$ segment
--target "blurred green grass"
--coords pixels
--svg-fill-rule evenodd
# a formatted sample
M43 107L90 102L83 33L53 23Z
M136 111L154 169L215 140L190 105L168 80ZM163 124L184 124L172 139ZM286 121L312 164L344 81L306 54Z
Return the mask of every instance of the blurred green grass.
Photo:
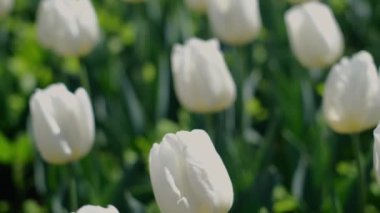
M218 114L203 116L190 113L181 108L174 95L170 70L170 54L173 44L184 41L193 36L207 39L213 37L205 16L187 11L182 1L162 0L149 0L141 4L130 4L117 0L94 1L102 31L102 40L92 54L84 58L61 58L42 48L37 42L35 25L37 1L17 0L13 12L0 22L0 212L65 212L65 207L69 206L69 173L76 173L79 205L90 203L102 205L113 204L122 212L158 212L150 185L147 160L151 145L160 140L165 133L185 129L203 128L208 131L226 165L234 186L235 200L231 212L357 212L358 205L357 188L357 171L350 137L333 133L325 124L320 109L323 85L328 69L309 72L301 67L290 51L282 13L292 5L284 0L261 0L260 5L264 28L256 41L246 46L237 48L223 45L222 49L238 88L238 99L234 107ZM90 155L70 168L46 165L34 149L28 130L28 100L35 88L44 87L54 82L64 82L71 90L82 85L90 92L96 119L96 143ZM323 1L331 6L345 36L345 56L366 48L373 55L376 62L380 65L380 3L376 0L329 0ZM372 169L372 131L367 131L360 135L366 160L367 199L366 210L370 212L380 212L380 189L375 181Z

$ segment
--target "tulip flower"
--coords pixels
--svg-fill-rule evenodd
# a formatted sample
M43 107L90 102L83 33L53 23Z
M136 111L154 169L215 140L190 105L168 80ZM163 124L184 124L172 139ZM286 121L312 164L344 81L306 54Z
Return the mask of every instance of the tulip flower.
M2 17L8 14L12 8L13 6L13 0L0 0L0 17Z
M294 6L285 13L285 21L290 42L293 52L299 62L304 66L310 69L320 69L332 64L341 57L344 47L344 43L342 33L338 25L330 8L326 5L317 1L312 1Z
M207 9L207 1L209 0L185 0L185 2L188 8L194 11L202 13L206 11Z
M226 169L220 157L216 151L211 140L206 132L202 130L195 130L190 132L184 131L177 132L176 134L166 134L160 144L154 144L150 152L149 161L150 176L154 194L159 207L162 213L197 213L201 212L214 213L226 213L231 208L233 201L233 191L230 179Z
M332 129L339 133L357 133L375 126L380 121L380 88L379 77L372 57L367 51L361 51L353 56L351 59L343 58L339 63L334 66L328 76L323 97L323 111L327 122Z
M380 185L380 122L379 124L376 129L375 129L373 133L374 135L373 155L373 163L375 171L377 181Z
M94 121L91 103L86 91L82 88L77 89L74 94L68 91L66 87L62 84L54 84L43 90L38 89L32 96L30 100L30 108L33 134L37 148L45 161L54 164L62 164L80 159L88 153L92 147L94 139Z
M119 213L117 209L114 206L110 205L106 208L105 208L98 206L88 205L86 205L82 207L75 213Z
M96 13L90 1L91 0L41 0L38 10L37 24L38 30L38 38L42 45L60 55L65 56L82 56L88 54L94 47L97 43L100 37L100 35Z
M193 38L186 42L185 46L179 45L175 45L172 52L171 59L175 90L177 96L181 104L190 111L200 113L218 112L230 106L234 103L236 95L236 91L234 82L228 69L222 54L219 48L219 42L216 40L203 41L198 39Z
M250 42L254 40L258 35L262 25L261 20L259 8L258 0L208 0L208 16L210 24L216 36L222 41L228 44L235 45L242 45Z

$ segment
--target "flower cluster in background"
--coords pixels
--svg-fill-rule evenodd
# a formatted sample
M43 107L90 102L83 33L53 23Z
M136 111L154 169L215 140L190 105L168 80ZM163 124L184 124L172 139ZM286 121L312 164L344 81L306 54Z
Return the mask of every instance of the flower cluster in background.
M380 19L376 12L380 4L370 0L362 1L327 0L323 1L231 0L108 0L104 1L76 0L42 0L38 1L0 0L0 97L0 173L7 175L0 177L0 212L64 212L93 213L142 212L187 213L266 212L375 212L380 210L380 191L379 126L373 130L380 122L380 79L376 63L379 56L380 28L376 24Z

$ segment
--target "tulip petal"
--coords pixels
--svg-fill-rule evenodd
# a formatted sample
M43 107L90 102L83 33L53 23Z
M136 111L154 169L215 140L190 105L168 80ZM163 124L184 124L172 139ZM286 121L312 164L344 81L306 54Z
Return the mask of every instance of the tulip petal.
M76 213L119 213L119 212L114 206L110 205L107 206L107 208L104 208L100 206L86 205L78 209Z
M160 152L161 145L154 144L150 152L149 158L149 162L150 176L152 184L155 197L160 208L162 212L167 213L183 212L184 213L188 212L189 206L186 198L181 196L180 192L175 183L172 175L168 168L163 165L162 166ZM168 153L165 155L169 155L172 153ZM175 204L172 202L175 201Z
M48 98L43 94L41 92L37 91L31 99L30 104L30 108L32 115L33 135L35 139L36 145L42 156L45 160L51 163L59 164L66 163L69 159L72 153L67 141L62 137L62 133L60 128L55 120L51 114L51 112L48 108L49 105L51 105Z
M94 139L95 135L95 129L93 112L90 99L87 93L83 88L80 88L76 90L75 95L78 102L79 108L78 107L79 113L79 119L78 119L81 124L80 126L81 130L81 134L82 138L80 139L81 153L82 155L86 155L90 150L93 144Z
M199 208L197 212L226 212L231 208L233 200L233 191L231 182L227 171L220 157L217 153L207 133L202 130L195 130L191 132L186 132L182 131L177 133L178 138L186 145L185 152L186 169L190 188L199 200L202 205Z

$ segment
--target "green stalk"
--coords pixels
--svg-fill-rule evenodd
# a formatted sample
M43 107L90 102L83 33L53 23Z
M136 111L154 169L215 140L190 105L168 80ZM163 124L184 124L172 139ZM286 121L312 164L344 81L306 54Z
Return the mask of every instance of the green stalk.
M360 145L360 138L359 134L353 134L352 137L353 147L355 155L356 160L356 164L358 172L358 180L359 200L359 211L364 213L366 201L366 190L365 175L364 160Z

